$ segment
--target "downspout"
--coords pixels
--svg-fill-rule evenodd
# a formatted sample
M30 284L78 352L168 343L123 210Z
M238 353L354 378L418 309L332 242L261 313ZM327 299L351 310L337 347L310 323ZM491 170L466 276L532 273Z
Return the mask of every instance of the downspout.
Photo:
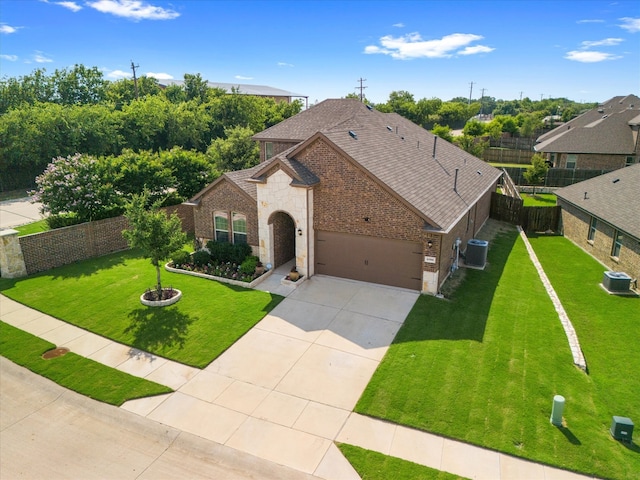
M306 188L306 205L307 215L306 238L307 263L307 278L310 278L311 274L311 267L310 262L311 264L310 237L310 225L309 202L309 188ZM314 254L315 256L315 251Z

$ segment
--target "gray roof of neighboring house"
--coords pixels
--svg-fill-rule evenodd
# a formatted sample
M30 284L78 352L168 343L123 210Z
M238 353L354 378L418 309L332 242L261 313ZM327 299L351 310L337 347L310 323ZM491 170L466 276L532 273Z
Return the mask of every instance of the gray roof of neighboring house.
M227 93L231 93L235 89L241 94L245 94L258 96L281 97L294 97L307 98L307 95L303 95L285 90L263 85L255 85L235 83L207 82L208 87L213 88L219 88L224 89ZM184 86L184 81L180 80L163 80L158 83L163 86L172 85Z
M270 139L274 140L291 139L306 135L304 143L277 156L288 159L295 158L296 152L303 149L321 134L401 198L430 223L434 228L446 231L453 226L486 191L493 186L501 174L499 170L455 146L441 139L437 139L435 159L433 156L433 147L437 137L398 114L378 112L353 99L327 100L255 136L261 140ZM458 170L456 192L453 185L456 181L456 167ZM317 117L311 117L315 110Z
M631 126L638 124L640 113L640 98L634 95L615 97L595 108L546 133L537 139L538 143L535 147L535 151L555 153L583 153L631 155L637 153L637 141Z
M640 164L635 164L630 166L559 189L555 193L561 199L627 233L640 240Z

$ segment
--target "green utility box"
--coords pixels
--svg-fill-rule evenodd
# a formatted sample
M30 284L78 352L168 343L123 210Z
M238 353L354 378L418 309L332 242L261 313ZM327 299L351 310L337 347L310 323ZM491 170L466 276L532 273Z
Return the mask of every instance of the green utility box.
M620 440L628 443L632 443L632 437L634 426L634 424L630 418L623 417L617 416L613 416L613 419L610 431L611 435L617 440Z

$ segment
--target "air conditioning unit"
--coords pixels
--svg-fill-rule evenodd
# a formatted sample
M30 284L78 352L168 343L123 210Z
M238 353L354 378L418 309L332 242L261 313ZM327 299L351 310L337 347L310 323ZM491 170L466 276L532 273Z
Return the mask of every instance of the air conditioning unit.
M465 264L471 266L477 267L484 268L486 263L488 248L488 241L480 240L476 239L472 239L467 241L467 248L465 254Z
M612 292L628 292L630 288L631 277L625 273L621 272L609 271L605 271L603 277L602 284L607 291Z
M632 443L633 432L634 428L634 423L630 418L617 416L613 416L612 424L610 430L611 435L617 440L621 440L628 443Z

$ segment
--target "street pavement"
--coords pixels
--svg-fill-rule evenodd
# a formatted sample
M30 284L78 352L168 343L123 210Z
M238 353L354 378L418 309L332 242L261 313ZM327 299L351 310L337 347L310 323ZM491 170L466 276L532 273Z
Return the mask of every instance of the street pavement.
M44 218L40 211L41 204L37 203L31 203L29 198L22 198L18 199L8 200L0 202L0 228L10 228L37 221Z

